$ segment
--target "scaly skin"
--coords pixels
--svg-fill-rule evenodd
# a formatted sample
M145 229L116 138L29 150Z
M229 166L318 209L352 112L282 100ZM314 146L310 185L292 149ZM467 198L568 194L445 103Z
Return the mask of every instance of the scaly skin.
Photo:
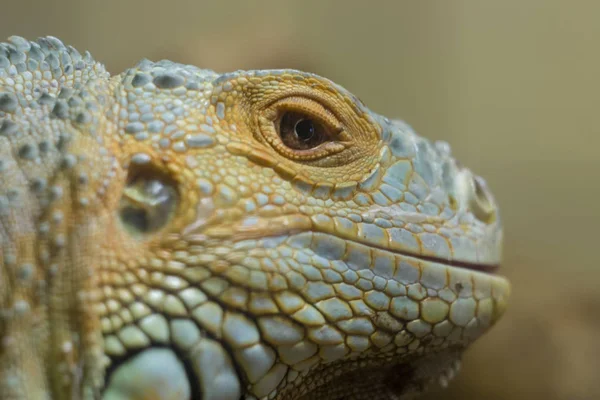
M509 293L509 282L493 273L500 262L502 233L497 208L483 181L455 163L446 144L428 142L400 121L391 121L370 111L352 94L324 78L297 71L244 71L222 74L170 62L143 62L122 74L111 78L102 65L51 37L32 42L14 36L0 46L0 333L0 399L86 398L131 399L220 399L332 400L409 398L432 382L446 383L456 372L462 351L496 322L504 311Z

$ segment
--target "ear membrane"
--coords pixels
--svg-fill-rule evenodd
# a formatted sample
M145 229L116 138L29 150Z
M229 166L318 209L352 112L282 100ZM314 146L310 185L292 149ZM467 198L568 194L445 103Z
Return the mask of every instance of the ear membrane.
M131 175L124 190L119 206L119 216L124 227L133 234L140 235L150 234L157 231L166 226L171 219L178 204L179 198L175 183L167 177L153 171L144 171L144 172Z

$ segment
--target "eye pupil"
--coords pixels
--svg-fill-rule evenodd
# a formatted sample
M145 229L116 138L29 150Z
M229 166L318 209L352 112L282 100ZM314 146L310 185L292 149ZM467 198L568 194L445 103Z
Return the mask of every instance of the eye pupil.
M279 126L279 134L283 143L289 148L297 150L307 150L315 148L324 143L332 140L331 133L320 123L306 114L295 112L287 112L281 118Z
M302 119L295 123L294 131L299 140L306 142L313 138L315 133L315 129L314 125L312 121L308 119Z

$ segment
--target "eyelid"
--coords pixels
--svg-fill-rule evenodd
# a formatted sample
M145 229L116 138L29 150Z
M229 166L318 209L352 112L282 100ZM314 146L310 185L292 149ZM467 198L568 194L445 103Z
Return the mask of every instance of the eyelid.
M268 108L274 111L278 120L282 117L285 112L295 112L305 114L323 124L325 128L329 129L333 134L337 134L343 130L343 126L342 124L336 115L318 101L310 98L299 96L283 98L270 104Z

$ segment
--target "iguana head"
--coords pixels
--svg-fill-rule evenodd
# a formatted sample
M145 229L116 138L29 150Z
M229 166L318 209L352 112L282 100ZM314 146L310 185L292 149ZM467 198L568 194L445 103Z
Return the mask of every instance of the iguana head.
M45 109L72 138L61 153L73 155L73 164L57 173L69 187L67 227L76 233L69 242L87 251L84 266L71 257L68 271L85 284L85 308L76 296L47 319L52 332L53 315L87 323L78 329L97 339L82 343L80 368L89 372L81 385L103 391L106 399L140 398L265 399L385 399L417 391L434 379L444 383L454 374L462 350L491 326L504 311L509 291L508 281L494 274L500 262L502 232L497 206L484 181L456 163L447 144L425 140L404 123L374 114L348 91L320 76L292 70L245 71L223 74L165 61L144 61L119 76L90 78L62 97L55 92ZM39 105L43 89L29 100ZM62 54L60 49L44 53L46 58ZM102 368L85 368L102 360ZM66 372L65 381L73 382L72 372ZM54 214L45 213L43 224Z

